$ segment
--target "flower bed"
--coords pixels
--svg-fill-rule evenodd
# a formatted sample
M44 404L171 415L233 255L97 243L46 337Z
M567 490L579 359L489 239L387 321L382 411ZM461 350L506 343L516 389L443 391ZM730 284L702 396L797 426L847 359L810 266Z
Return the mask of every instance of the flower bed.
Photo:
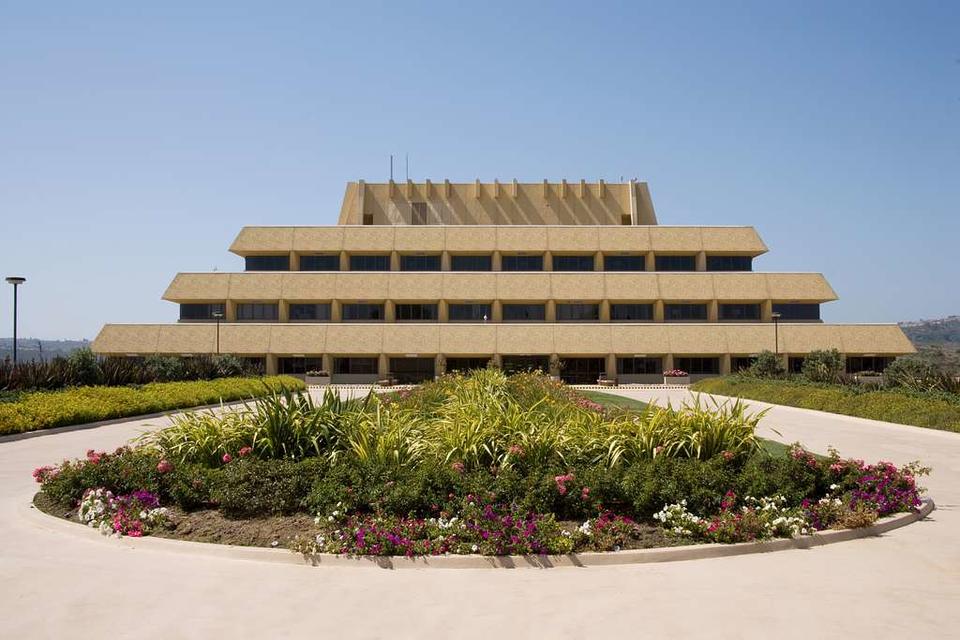
M817 457L796 446L783 455L766 454L753 434L757 419L736 407L625 410L606 409L545 378L529 374L507 378L498 372L478 372L466 378L453 377L387 397L345 402L329 393L320 404L295 394L259 399L255 406L219 416L206 412L179 418L173 426L114 453L90 451L85 458L35 470L46 510L83 520L91 508L76 509L93 496L115 519L101 518L105 533L151 532L194 540L201 529L206 540L266 542L250 533L268 519L276 532L269 542L303 552L363 555L508 554L556 554L588 550L601 551L711 541L730 542L798 535L830 527L863 526L880 516L917 507L919 466L868 465L860 461ZM130 517L167 507L162 518ZM128 502L118 528L115 515Z

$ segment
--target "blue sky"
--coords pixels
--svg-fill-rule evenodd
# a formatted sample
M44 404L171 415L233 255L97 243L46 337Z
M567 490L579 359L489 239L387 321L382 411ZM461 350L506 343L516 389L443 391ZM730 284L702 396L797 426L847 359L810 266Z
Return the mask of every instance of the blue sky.
M176 306L159 298L177 271L240 270L243 263L226 248L245 224L333 224L346 180L385 180L389 154L409 154L412 179L523 180L637 177L648 182L662 224L743 224L755 226L772 251L755 263L758 270L822 271L842 298L824 307L824 319L839 322L887 322L960 313L958 242L960 238L960 4L945 2L568 3L534 4L304 3L82 3L0 2L0 271L29 278L21 293L21 336L92 339L104 322L167 322L176 319ZM0 335L10 335L10 287L0 294Z

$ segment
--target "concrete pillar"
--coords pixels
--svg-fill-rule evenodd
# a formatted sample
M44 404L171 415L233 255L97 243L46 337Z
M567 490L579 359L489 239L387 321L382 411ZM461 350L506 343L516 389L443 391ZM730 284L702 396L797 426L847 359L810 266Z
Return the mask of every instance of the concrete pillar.
M595 252L594 266L594 270L598 272L604 271L604 257L602 251Z
M384 321L388 323L396 322L395 304L392 300L388 300L384 302Z
M325 353L321 355L322 365L322 369L327 372L332 374L333 370L333 356Z
M293 251L289 251L289 271L299 271L299 263L297 257L297 253Z
M446 372L446 360L443 354L436 354L435 359L435 376L443 376Z
M608 379L617 377L616 358L616 354L611 354L606 355L606 369L605 374Z
M501 300L494 300L491 305L491 311L492 317L487 321L492 322L500 323L503 321L502 304Z
M265 357L265 375L277 375L279 369L278 356L271 354L267 354Z
M340 271L349 271L350 269L349 254L345 251L341 251L339 255L340 255Z
M390 271L401 271L400 262L400 254L396 251L390 251Z
M553 352L550 356L548 368L548 375L555 376L560 376L560 356Z
M389 359L386 354L381 353L378 357L378 375L381 379L386 377L389 372Z
M451 256L449 252L443 251L441 254L441 271L451 271Z
M501 251L494 251L492 255L492 263L491 267L492 271L496 272L498 271L502 271Z
M674 359L673 354L666 354L663 358L663 366L664 372L675 368Z
M447 300L441 300L437 302L438 306L438 322L443 323L449 322L449 306Z
M331 315L330 322L334 323L338 323L342 322L342 305L340 301L336 299L331 301Z
M718 322L719 318L719 304L717 300L710 300L707 306L707 322Z
M761 304L761 321L765 323L772 322L772 316L773 304L772 300L764 300Z
M285 323L289 322L289 303L283 300L278 300L278 322Z
M720 375L729 375L731 372L732 363L730 354L724 354L720 356Z
M546 250L543 255L543 267L544 271L553 271L552 256L552 252Z
M599 318L600 322L610 322L610 302L606 299L602 299L599 304Z
M494 367L499 369L502 368L502 357L499 353L495 353L490 358L491 362Z
M664 322L664 304L663 300L656 300L653 305L653 322Z
M223 321L228 322L236 322L236 303L231 300L226 300L225 303L224 317Z
M703 250L697 253L695 261L695 267L696 271L706 271L706 254Z
M552 323L556 322L556 302L552 299L546 301L545 308L545 322Z
M645 270L651 272L656 271L655 252L650 250L646 255L645 264Z

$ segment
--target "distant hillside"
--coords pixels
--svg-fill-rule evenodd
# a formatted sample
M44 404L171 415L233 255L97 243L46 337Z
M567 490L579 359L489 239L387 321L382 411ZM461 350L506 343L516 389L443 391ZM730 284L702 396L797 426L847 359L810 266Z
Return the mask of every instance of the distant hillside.
M930 362L950 373L960 373L960 316L954 315L939 319L902 322L898 324L919 351L916 357Z
M32 338L18 338L17 342L18 348L18 360L22 362L33 360L48 360L58 356L64 356L79 348L90 346L89 340L47 340ZM0 361L12 356L13 338L0 338Z

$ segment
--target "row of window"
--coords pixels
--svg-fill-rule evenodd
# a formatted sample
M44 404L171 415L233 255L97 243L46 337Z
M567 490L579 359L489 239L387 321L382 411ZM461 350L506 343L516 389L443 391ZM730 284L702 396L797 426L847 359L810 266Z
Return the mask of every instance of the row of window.
M562 272L595 272L595 254L552 255L552 270ZM545 271L545 260L543 255L526 255L504 254L501 258L501 271ZM291 271L290 254L274 255L246 256L246 271ZM646 254L641 254L627 255L606 255L603 259L604 271L646 271ZM349 255L348 261L350 271L389 271L391 267L390 254ZM706 271L752 271L752 256L707 256ZM450 255L450 271L492 271L492 254L479 255ZM340 271L340 254L319 254L315 255L300 255L299 262L299 271ZM423 255L400 255L400 271L441 271L441 256L437 254ZM696 255L683 255L655 255L655 271L696 271Z
M503 322L528 321L546 321L546 305L542 303L505 303L501 305ZM492 305L488 303L449 303L448 308L449 321L483 322L492 318ZM556 321L598 321L600 317L600 305L596 303L556 303ZM378 321L386 319L385 305L381 303L345 303L341 305L342 321ZM394 308L396 321L438 321L438 303L395 303ZM708 305L700 303L666 303L664 307L664 321L706 321L708 317ZM610 321L653 321L653 303L611 303L610 308ZM236 321L277 321L279 317L279 303L238 303L236 307ZM289 321L331 321L331 303L289 303ZM720 321L759 321L761 317L761 305L756 303L718 304L718 316ZM223 319L224 315L224 303L180 304L180 319L189 321ZM818 304L774 304L773 309L783 320L818 320L820 316Z

